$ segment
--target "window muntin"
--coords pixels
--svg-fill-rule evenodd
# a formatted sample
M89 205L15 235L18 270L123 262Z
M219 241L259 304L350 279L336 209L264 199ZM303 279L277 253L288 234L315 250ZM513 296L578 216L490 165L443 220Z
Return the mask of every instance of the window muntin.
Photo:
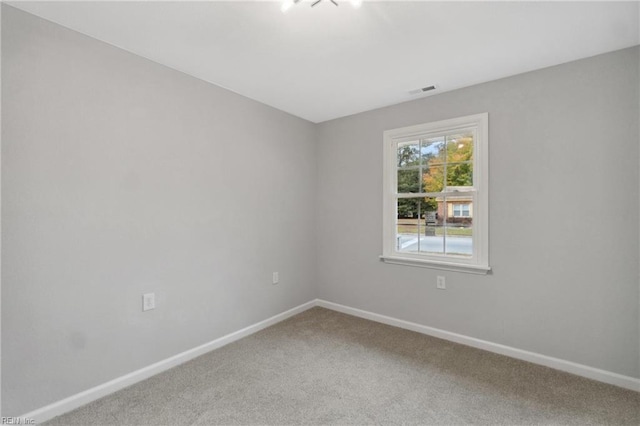
M470 270L488 270L487 221L487 154L488 118L486 113L474 116L394 130L385 132L385 180L384 243L383 260L390 261L401 259L435 264L459 264Z

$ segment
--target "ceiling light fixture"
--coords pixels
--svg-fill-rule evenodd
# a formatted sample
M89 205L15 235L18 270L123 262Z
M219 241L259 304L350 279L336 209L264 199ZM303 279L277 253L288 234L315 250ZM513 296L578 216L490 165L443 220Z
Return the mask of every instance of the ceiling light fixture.
M285 0L281 7L282 12L285 13L294 5L300 2L302 0ZM353 7L357 9L362 5L362 0L349 0ZM312 0L311 7L316 6L324 0ZM336 0L328 0L332 3L337 7L339 5Z

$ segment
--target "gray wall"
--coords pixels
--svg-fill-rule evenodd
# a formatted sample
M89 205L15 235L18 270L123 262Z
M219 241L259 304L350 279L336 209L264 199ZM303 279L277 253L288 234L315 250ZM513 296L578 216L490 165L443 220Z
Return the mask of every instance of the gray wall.
M314 298L315 254L315 195L311 190L316 179L315 128L313 124L3 5L2 70L3 113L2 154L2 370L3 415L20 415L270 317ZM155 291L157 310L141 313L141 295ZM280 285L271 285L271 272L280 271Z
M318 296L326 300L634 377L640 377L639 355L638 206L639 189L638 48L632 48L323 123L319 126L318 157ZM483 112L489 112L490 154L490 261L494 273L484 276L384 264L377 259L382 249L382 136L383 130ZM446 275L447 291L436 290L436 275Z

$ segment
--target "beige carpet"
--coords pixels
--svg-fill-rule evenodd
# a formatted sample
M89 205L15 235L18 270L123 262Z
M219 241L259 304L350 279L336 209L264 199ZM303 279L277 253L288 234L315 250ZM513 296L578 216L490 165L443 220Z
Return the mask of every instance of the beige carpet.
M117 425L304 424L444 424L449 425L472 424L621 424L640 425L640 394L521 361L319 308L314 308L288 320L50 421L49 425Z

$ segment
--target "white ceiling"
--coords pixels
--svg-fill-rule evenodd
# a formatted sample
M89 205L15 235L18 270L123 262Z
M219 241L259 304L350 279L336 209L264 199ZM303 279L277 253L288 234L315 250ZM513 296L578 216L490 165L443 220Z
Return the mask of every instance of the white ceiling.
M410 90L436 84L434 94L639 44L639 2L490 2L383 2L365 1L360 9L353 9L347 0L338 0L340 8L326 1L311 9L311 0L303 0L284 15L280 10L280 2L185 2L9 2L14 6L34 14L313 122L320 122L429 95L409 95Z

